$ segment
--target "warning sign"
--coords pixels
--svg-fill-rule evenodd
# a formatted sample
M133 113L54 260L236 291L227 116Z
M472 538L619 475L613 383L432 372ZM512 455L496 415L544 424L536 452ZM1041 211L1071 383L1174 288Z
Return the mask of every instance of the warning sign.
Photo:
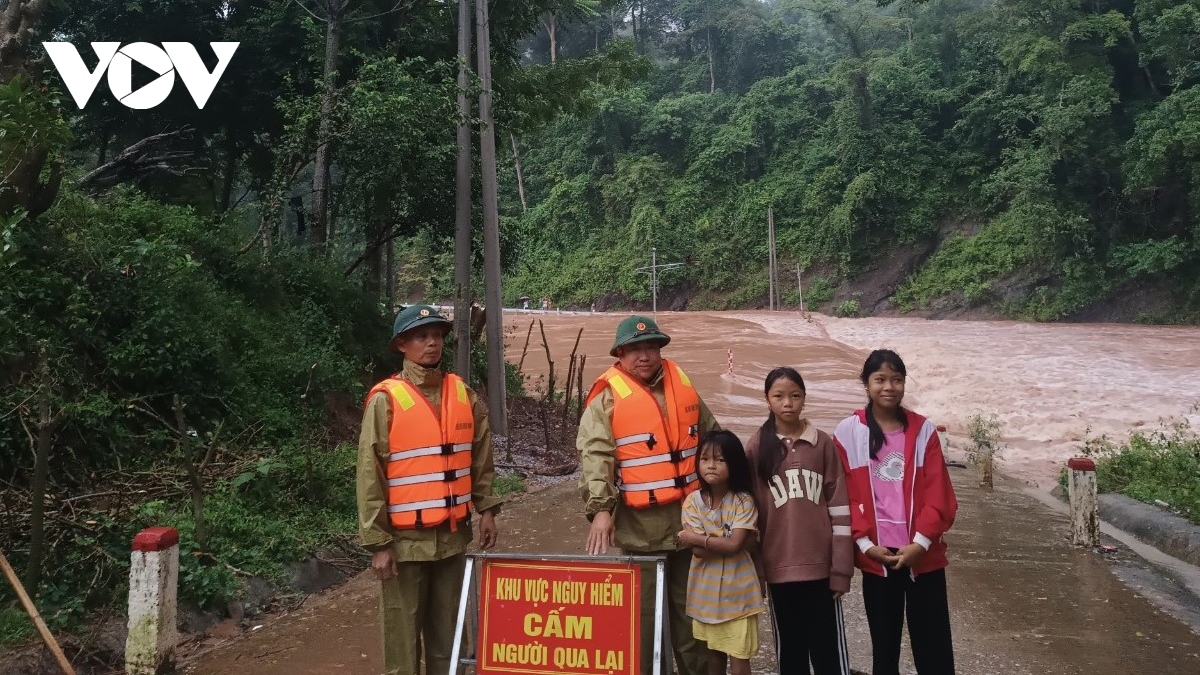
M571 675L636 675L639 659L639 599L640 569L637 564L575 563L528 560L484 560L482 572L477 673L481 675L508 673Z

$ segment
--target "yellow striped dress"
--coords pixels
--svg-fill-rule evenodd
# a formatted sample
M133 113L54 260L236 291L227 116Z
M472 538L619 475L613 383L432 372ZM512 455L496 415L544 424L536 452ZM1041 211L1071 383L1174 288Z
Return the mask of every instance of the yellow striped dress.
M693 557L691 561L687 592L686 612L689 617L702 624L719 624L758 614L765 610L764 601L755 567L748 551L744 550L725 556L714 555L703 558ZM712 507L705 503L700 489L688 495L682 508L683 527L714 537L729 537L736 528L756 532L757 510L751 494L728 492L719 503Z

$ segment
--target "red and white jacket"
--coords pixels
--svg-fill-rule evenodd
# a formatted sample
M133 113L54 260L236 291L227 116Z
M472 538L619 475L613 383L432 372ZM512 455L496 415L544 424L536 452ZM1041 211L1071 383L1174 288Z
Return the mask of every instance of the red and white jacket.
M904 450L905 468L903 480L909 535L928 552L912 571L913 575L936 571L947 566L946 545L942 535L951 528L956 515L957 501L945 464L939 438L934 425L920 414L904 409L908 419ZM836 426L833 436L846 472L850 506L852 536L856 543L855 565L864 572L882 576L894 571L867 557L864 553L878 542L874 494L871 482L870 436L865 410L859 410Z

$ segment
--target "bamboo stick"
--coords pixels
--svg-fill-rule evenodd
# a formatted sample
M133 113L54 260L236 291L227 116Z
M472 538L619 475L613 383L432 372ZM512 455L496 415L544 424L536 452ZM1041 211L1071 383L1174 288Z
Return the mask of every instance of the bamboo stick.
M63 671L67 675L76 675L75 671L41 617L2 551L0 551L0 567L17 594L22 604L34 623L43 640L55 657Z

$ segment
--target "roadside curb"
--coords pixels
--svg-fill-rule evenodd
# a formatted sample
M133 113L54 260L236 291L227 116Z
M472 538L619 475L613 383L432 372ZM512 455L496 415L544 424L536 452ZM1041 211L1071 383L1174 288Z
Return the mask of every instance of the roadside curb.
M1113 493L1103 493L1098 496L1100 517L1104 522L1131 534L1141 541L1179 560L1196 567L1200 567L1200 527L1179 516L1121 494ZM1066 493L1060 486L1056 486L1050 493L1058 499L1066 503Z

